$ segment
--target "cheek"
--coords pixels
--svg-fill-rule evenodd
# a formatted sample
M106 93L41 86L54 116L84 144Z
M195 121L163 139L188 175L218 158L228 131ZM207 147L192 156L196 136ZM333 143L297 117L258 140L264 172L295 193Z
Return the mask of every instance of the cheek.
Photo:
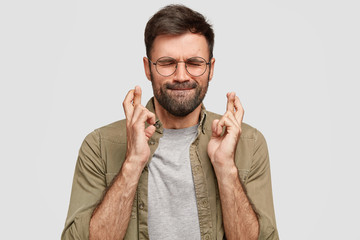
M159 89L163 86L166 81L167 80L157 77L159 76L154 76L154 73L151 77L151 79L152 85L154 89Z
M151 76L151 81L153 82L153 86L154 85L160 86L163 85L167 82L171 82L172 80L172 79L168 77L164 77L158 74L153 72Z
M207 73L206 75L204 74L201 79L197 79L199 80L197 81L199 85L203 87L207 86L209 81L209 77Z

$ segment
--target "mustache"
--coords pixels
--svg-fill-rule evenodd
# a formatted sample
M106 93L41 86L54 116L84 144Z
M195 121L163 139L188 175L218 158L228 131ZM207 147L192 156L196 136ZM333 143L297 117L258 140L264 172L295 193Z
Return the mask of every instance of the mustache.
M176 82L178 83L166 83L165 86L167 89L175 90L184 89L192 89L197 87L199 85L195 82L184 82L180 83Z

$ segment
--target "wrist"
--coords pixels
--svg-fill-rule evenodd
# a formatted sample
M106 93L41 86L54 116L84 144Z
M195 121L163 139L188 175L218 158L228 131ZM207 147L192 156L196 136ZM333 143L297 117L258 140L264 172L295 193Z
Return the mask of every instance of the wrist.
M236 182L236 181L238 178L238 170L234 163L233 165L219 169L214 168L217 179L219 185L227 185Z
M133 179L137 182L147 162L143 163L138 158L134 157L127 157L124 162L121 169L121 175L122 175L128 179Z
M141 168L141 170L143 169L148 161L150 153L148 155L147 153L141 154L137 154L130 152L129 153L126 157L125 162L129 164L129 166L136 168L136 169Z

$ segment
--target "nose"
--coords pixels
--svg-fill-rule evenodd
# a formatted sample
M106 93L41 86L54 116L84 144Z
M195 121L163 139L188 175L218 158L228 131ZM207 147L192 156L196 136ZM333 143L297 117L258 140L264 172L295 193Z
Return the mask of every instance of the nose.
M175 72L174 79L175 80L181 82L190 80L190 78L189 74L186 69L186 66L184 61L179 61L177 65L177 68Z

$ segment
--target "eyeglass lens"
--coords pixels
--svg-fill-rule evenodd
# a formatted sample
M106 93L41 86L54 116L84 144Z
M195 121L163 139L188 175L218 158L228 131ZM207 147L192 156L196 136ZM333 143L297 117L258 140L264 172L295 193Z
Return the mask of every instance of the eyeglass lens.
M176 71L178 62L176 59L169 57L162 57L157 60L156 64L156 69L160 75L166 76L170 76L171 75ZM193 57L191 58L190 58L185 61L185 65L186 69L190 75L195 76L199 76L203 74L206 70L207 66L206 60L200 57Z

